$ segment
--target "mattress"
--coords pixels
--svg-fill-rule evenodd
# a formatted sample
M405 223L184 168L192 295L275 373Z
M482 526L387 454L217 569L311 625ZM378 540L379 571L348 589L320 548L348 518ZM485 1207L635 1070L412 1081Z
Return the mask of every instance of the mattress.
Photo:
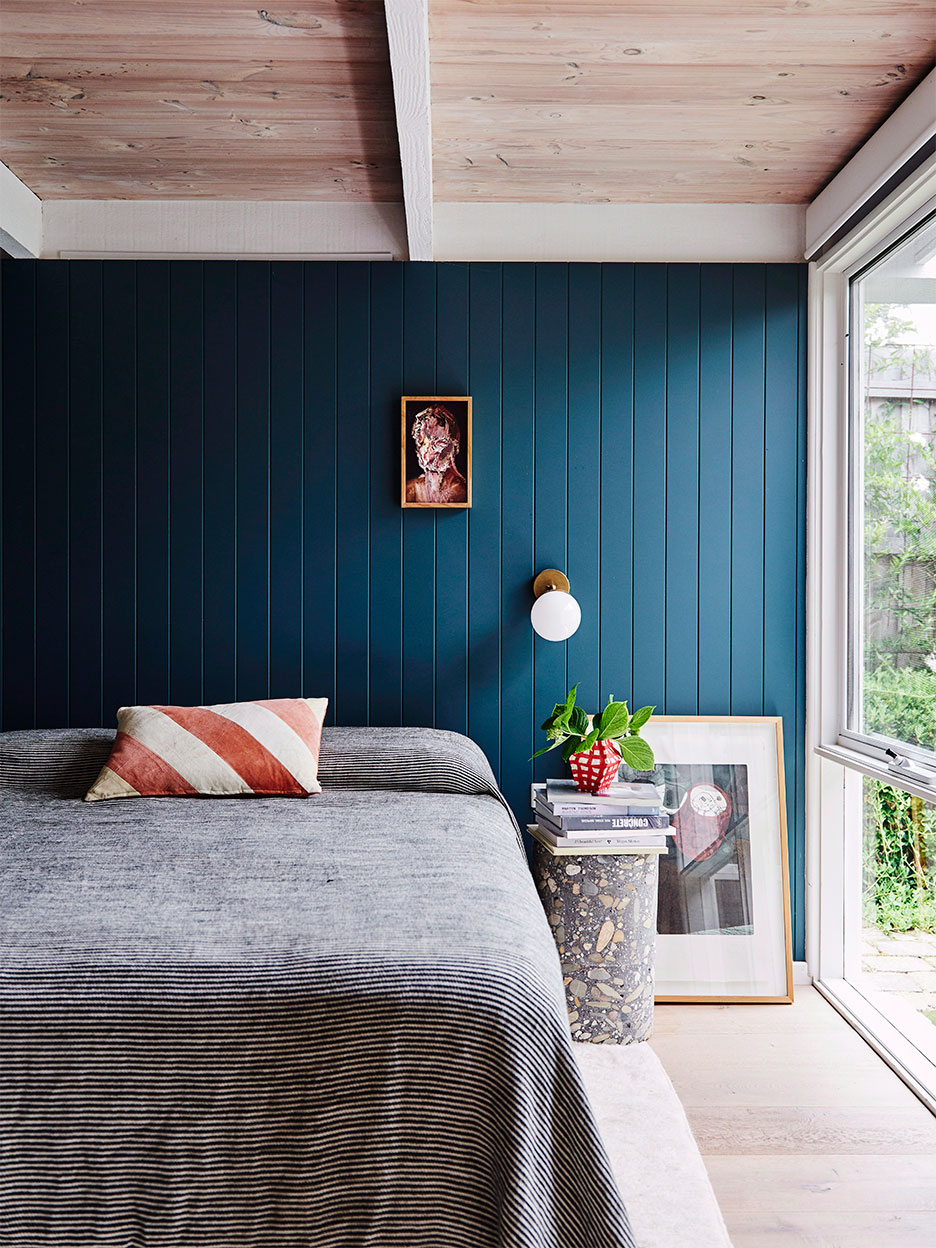
M111 732L68 730L0 734L0 1006L0 1244L39 1248L43 1245L247 1248L634 1248L627 1217L573 1059L557 953L510 815L481 750L459 734L407 729L325 729L320 770L324 793L309 799L144 798L87 804L80 799L107 755Z

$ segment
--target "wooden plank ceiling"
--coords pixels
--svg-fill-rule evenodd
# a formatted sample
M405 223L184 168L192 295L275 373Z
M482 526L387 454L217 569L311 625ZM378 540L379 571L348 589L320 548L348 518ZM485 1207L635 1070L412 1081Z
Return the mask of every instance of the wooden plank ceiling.
M294 7L259 9L237 0L2 0L2 80L0 84L0 157L40 198L229 199L396 202L402 197L383 0L286 0Z
M936 0L511 0L429 0L435 199L454 201L605 202L808 202L924 74L936 51ZM41 198L230 199L394 202L402 193L383 3L379 0L289 0L290 9L256 9L236 0L1 0L0 158Z
M435 199L448 201L613 202L808 202L931 67L936 47L935 0L458 0L429 0Z

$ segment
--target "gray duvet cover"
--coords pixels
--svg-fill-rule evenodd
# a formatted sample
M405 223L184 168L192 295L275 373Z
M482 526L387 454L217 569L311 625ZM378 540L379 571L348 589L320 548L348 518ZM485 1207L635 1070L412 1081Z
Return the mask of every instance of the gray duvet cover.
M482 753L466 737L426 730L330 729L322 740L322 795L307 799L137 799L90 804L79 800L108 753L110 731L0 733L0 840L2 844L0 1106L0 1244L15 1245L259 1248L634 1248L628 1224L572 1055L556 950L509 816Z

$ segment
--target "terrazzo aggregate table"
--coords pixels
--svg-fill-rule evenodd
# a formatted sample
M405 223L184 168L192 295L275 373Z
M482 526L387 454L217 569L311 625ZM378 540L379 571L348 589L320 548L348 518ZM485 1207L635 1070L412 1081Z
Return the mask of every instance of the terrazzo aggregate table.
M652 1031L658 870L658 853L589 853L556 855L535 838L533 845L533 875L558 946L573 1039L584 1042L628 1044L648 1039Z

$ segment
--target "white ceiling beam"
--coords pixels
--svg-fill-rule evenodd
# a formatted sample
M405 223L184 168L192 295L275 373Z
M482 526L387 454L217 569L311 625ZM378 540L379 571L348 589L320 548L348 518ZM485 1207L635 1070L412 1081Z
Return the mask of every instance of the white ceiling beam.
M7 252L16 258L39 258L42 248L42 202L6 165L0 163L0 243Z
M402 174L404 200L410 260L429 261L433 259L433 211L429 55L428 0L385 0L385 7Z

